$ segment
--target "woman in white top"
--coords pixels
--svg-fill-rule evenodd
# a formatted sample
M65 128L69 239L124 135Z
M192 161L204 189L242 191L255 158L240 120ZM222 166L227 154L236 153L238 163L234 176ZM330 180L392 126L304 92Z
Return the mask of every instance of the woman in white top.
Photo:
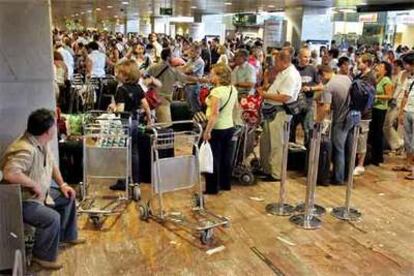
M220 56L217 62L217 64L220 63L224 63L222 64L228 65L228 57L226 53L227 51L226 52L226 47L224 45L220 45L218 48L218 51L217 51Z
M68 70L62 56L58 51L54 51L53 56L54 54L54 72L55 76L54 81L54 89L57 100L59 97L60 91L64 89L65 87L65 82L68 78Z
M110 62L104 53L100 52L99 50L99 46L96 42L92 42L88 44L89 51L90 49L90 53L88 56L86 64L87 77L94 78L104 78L106 74L105 70L106 64Z

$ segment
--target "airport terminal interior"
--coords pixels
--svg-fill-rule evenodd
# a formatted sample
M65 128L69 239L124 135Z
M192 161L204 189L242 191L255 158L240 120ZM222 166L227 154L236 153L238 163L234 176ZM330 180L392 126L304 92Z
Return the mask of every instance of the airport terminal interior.
M414 2L410 0L149 0L0 0L0 275L102 276L123 275L347 275L414 275Z

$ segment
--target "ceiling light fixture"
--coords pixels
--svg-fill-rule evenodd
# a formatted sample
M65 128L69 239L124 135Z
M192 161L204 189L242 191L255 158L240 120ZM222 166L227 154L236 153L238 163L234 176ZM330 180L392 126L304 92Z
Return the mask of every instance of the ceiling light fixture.
M86 12L91 13L92 13L92 10L89 10Z
M191 6L191 9L197 9L197 7L195 6Z
M96 8L96 11L101 11L101 8Z
M275 6L273 5L269 5L266 7L271 8L275 8Z
M352 13L357 12L353 9L340 9L339 11L343 13Z
M112 9L114 7L110 5L107 6L108 9Z
M123 1L122 4L124 5L128 5L130 3L127 1Z
M229 6L233 4L230 2L225 2L224 4Z

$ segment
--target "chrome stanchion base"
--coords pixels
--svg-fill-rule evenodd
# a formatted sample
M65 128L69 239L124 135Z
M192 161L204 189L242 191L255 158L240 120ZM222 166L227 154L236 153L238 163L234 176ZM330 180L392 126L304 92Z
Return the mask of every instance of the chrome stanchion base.
M321 226L321 220L314 216L311 216L307 217L303 214L298 214L300 215L296 215L292 216L289 220L291 220L289 221L307 230L311 230L320 228Z
M291 205L287 204L273 203L271 203L265 206L267 207L265 208L266 212L273 215L284 216L290 216L294 211L295 207Z
M337 207L332 209L331 215L339 219L346 220L355 220L361 217L362 215L357 209L349 208L349 210L348 211L346 207Z
M326 213L326 209L320 205L314 204L314 207L312 211L312 215L317 216L321 216L325 214ZM305 211L305 205L303 202L295 207L295 212L300 213L304 213Z

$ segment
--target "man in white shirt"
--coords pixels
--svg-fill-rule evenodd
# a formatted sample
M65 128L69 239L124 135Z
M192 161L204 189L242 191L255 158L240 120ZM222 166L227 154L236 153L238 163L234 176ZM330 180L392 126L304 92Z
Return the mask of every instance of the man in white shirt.
M62 42L63 41L57 41L56 44L56 50L62 55L64 62L67 67L68 71L68 79L71 81L74 73L74 59L70 52L63 47Z
M263 131L260 142L260 149L261 163L263 167L263 173L266 177L262 181L270 182L279 181L281 176L281 171L283 155L284 133L284 125L285 121L290 120L291 116L286 114L284 104L295 102L301 89L301 76L297 70L291 62L291 55L288 50L281 50L275 57L275 65L276 69L279 73L267 92L257 88L257 90L264 100L264 105L271 106L275 110L273 118L264 119Z
M254 89L256 82L256 71L254 67L248 63L248 57L249 53L245 49L241 49L236 52L235 57L235 62L236 66L232 73L232 83L237 89L239 93L239 97L245 97L254 93Z
M159 61L161 57L162 45L158 42L157 38L157 34L155 33L151 33L148 38L149 38L150 44L154 47L155 51L155 58L156 58L155 62L157 62Z

